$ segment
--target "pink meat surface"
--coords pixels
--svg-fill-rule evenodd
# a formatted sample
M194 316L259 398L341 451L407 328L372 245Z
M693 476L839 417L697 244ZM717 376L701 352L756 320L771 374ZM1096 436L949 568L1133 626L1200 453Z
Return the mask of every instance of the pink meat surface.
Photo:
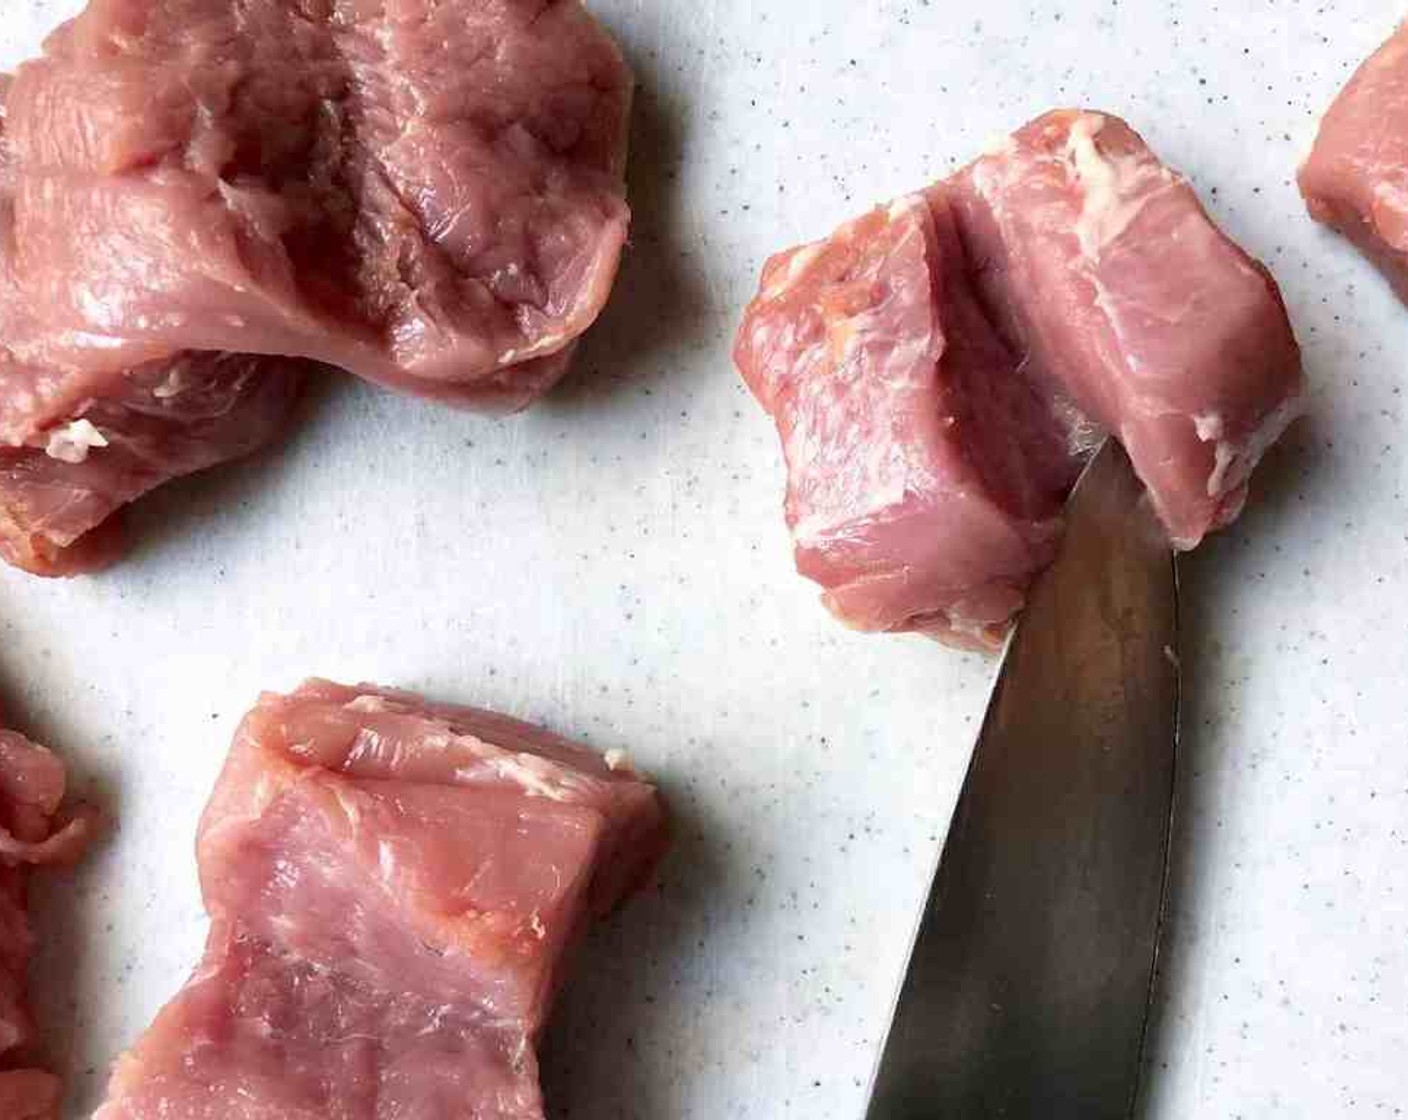
M1401 298L1408 302L1408 25L1404 25L1362 65L1326 113L1310 155L1300 170L1299 184L1312 216L1351 240L1384 272Z
M573 345L600 312L613 283L628 224L623 175L632 76L614 42L576 0L91 0L84 13L51 36L43 57L19 68L10 91L16 272L31 307L44 309L20 339L26 360L64 368L100 360L132 367L190 350L298 356L334 365L387 385L496 412L525 407L565 372Z
M118 511L162 483L253 452L282 432L305 373L299 362L231 354L195 353L94 379L0 363L0 482L0 559L38 575L59 576L95 570L115 561L122 549ZM51 379L66 386L85 381L91 393L52 419L20 406L26 387Z
M826 604L845 622L864 631L918 630L959 645L993 648L1019 611L1031 579L1051 560L1062 528L1061 509L1087 455L1108 432L1123 442L1177 548L1188 548L1238 515L1255 464L1297 414L1303 389L1299 351L1272 276L1215 227L1186 181L1164 167L1126 124L1107 115L1065 110L1032 123L949 180L841 227L829 240L774 256L744 317L734 356L746 383L777 423L788 468L786 512L800 571L822 585Z
M0 78L0 559L38 575L55 576L94 570L114 561L122 550L117 511L161 483L249 453L280 433L303 377L302 362L219 353L182 353L131 368L113 364L100 346L56 365L24 352L40 315L30 304L19 278L14 217L15 167L7 123L6 80Z
M62 1099L62 1087L58 1078L42 1070L25 1069L0 1072L0 1115L9 1120L57 1120Z
M786 509L800 571L826 588L824 601L839 618L860 630L922 630L961 644L994 645L1021 604L1027 583L1052 558L1060 529L1060 508L1081 461L1050 406L985 319L974 299L946 192L909 196L842 227L829 240L776 256L766 265L760 293L747 311L734 356L746 382L777 423L790 473Z
M168 1118L184 1120L453 1120L540 1120L544 1115L533 1050L519 1030L462 1010L449 998L434 998L357 983L341 972L319 968L264 941L218 925L212 930L203 962L180 995L161 1012L136 1049L120 1062L100 1118Z
M197 848L203 894L213 925L202 966L118 1067L98 1120L307 1120L346 1116L372 1120L542 1120L534 1051L567 953L592 912L607 912L649 877L667 845L665 819L657 793L615 755L608 760L529 725L470 708L436 705L406 693L313 681L288 696L266 695L245 719L202 822Z
M955 177L953 183L964 239L988 304L1017 344L1093 422L1120 439L1177 547L1188 550L1236 517L1245 501L1248 479L1263 454L1300 412L1302 388L1300 354L1278 289L1269 272L1217 229L1186 180L1164 166L1124 121L1099 113L1058 110L1033 122Z
M0 730L0 1116L7 1120L57 1120L61 1091L60 1081L50 1073L34 1068L34 1026L25 998L28 968L36 940L27 916L27 891L30 869L35 866L68 864L77 859L91 838L96 818L81 810L62 823L57 820L66 785L64 766L55 755L12 731Z

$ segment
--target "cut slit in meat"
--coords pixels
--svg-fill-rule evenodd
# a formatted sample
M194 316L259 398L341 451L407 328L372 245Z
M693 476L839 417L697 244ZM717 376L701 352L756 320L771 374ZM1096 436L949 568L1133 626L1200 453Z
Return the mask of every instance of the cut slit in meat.
M1310 155L1299 171L1299 186L1312 216L1349 239L1383 272L1401 299L1408 303L1408 25L1402 25L1356 72L1326 113Z
M16 238L26 295L44 314L25 342L37 358L60 365L89 360L96 339L108 357L131 367L187 350L293 355L329 364L392 387L494 411L524 408L564 372L573 343L597 317L612 287L628 224L623 173L633 78L614 42L577 0L402 0L294 5L282 0L92 0L84 13L50 37L43 57L19 68L10 94Z
M737 361L755 395L776 418L790 471L786 509L800 571L825 587L828 607L852 625L869 630L921 630L960 644L991 645L1003 632L1032 576L1053 559L1063 501L1081 461L1038 389L984 318L973 297L946 192L909 196L839 229L830 240L771 260L738 340Z
M829 240L770 260L740 332L735 358L745 380L778 425L789 470L787 512L801 571L822 585L831 611L859 630L918 630L961 645L995 648L1022 604L1028 583L1054 555L1065 497L1090 452L1109 431L1123 442L1177 548L1190 548L1240 511L1251 470L1300 408L1300 354L1272 277L1214 226L1186 181L1162 166L1128 125L1104 114L1065 111L1041 117L949 180L840 228Z
M59 813L66 782L64 767L56 756L13 731L0 730L0 1116L8 1120L57 1120L62 1091L58 1077L36 1066L34 1026L25 1001L28 968L36 941L27 916L27 887L31 868L38 866L65 866L77 860L90 841L96 825L96 815L80 808L62 820Z
M605 913L648 879L666 846L664 817L656 791L628 769L533 727L472 709L430 704L408 694L311 682L290 696L265 696L245 720L202 822L198 849L203 895L213 923L203 964L116 1070L101 1120L254 1120L364 1115L370 1120L542 1120L534 1051L567 953L590 913Z

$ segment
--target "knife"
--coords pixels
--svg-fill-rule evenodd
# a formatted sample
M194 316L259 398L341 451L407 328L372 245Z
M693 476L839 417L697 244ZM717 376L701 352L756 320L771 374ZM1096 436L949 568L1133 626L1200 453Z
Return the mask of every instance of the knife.
M1038 580L1005 656L920 923L872 1086L867 1120L1068 1120L1127 1120L1135 1106L1166 888L1178 731L1177 572L1170 546L1122 449L1110 439L1087 468L1067 509L1067 530L1057 561Z

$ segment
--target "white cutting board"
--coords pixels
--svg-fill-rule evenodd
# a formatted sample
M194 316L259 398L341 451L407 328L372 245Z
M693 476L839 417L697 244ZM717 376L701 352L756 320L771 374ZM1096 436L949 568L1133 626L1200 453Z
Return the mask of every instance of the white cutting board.
M1408 1102L1408 556L1408 314L1362 261L1305 219L1291 181L1321 108L1401 14L1397 0L1066 0L1059 4L925 0L600 0L598 10L625 43L642 80L633 159L634 244L612 307L584 348L573 381L525 418L490 423L344 381L316 393L300 432L282 453L168 488L140 507L135 555L105 577L52 584L0 571L0 679L28 729L54 743L121 818L121 829L75 881L43 891L45 1014L80 1117L99 1099L107 1065L180 983L204 937L191 848L196 820L238 718L262 687L288 688L306 674L367 678L500 708L633 755L663 781L678 815L679 841L659 892L636 903L590 943L558 1018L547 1080L560 1116L578 1120L856 1120L920 896L955 798L992 669L919 640L852 637L827 619L792 567L779 509L782 480L773 430L730 371L730 335L765 256L944 173L998 134L1057 104L1084 104L1126 114L1165 158L1191 175L1228 229L1278 272L1307 356L1314 414L1268 462L1247 517L1184 564L1188 691L1173 911L1152 1061L1155 1118L1395 1116ZM76 0L4 0L0 54L17 61Z

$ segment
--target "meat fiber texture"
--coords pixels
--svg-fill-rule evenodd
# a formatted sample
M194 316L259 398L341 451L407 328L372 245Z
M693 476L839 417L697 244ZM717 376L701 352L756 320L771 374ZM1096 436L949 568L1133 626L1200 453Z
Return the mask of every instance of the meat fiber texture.
M0 729L0 1116L7 1120L57 1120L62 1090L58 1078L36 1066L34 1026L25 1001L27 974L36 939L27 917L27 885L31 867L69 864L79 857L91 837L95 821L93 814L79 810L62 823L57 819L65 791L66 777L63 765L55 755L14 732Z
M607 758L517 721L469 708L435 705L405 693L313 681L288 696L266 695L245 719L202 821L197 848L203 895L212 923L204 959L192 978L118 1066L97 1120L316 1120L344 1116L378 1120L542 1120L534 1050L568 951L590 914L605 914L649 879L667 844L665 819L657 792L614 753Z
M787 520L794 536L798 569L826 589L825 602L840 618L863 630L923 630L957 643L992 644L1021 605L1026 584L1053 557L1060 530L1060 508L1080 466L1037 383L1019 372L1020 357L1001 340L976 302L946 193L910 195L839 229L830 240L780 255L769 262L739 338L736 359L753 392L777 421L788 466Z
M104 567L121 553L120 509L161 483L252 452L281 431L302 379L302 363L232 354L183 352L132 367L114 364L102 345L73 346L64 358L49 358L33 349L42 321L22 282L15 216L15 155L9 123L7 80L0 78L0 559L36 574L56 577Z
M846 624L867 631L920 631L957 645L995 649L1019 612L1030 582L1053 558L1063 527L1062 506L1090 453L1108 433L1122 441L1176 547L1189 550L1240 512L1255 463L1298 413L1303 390L1299 351L1274 279L1215 227L1186 181L1163 166L1126 123L1102 113L1058 110L1028 125L951 178L842 227L829 239L771 259L740 331L735 357L744 379L778 425L788 466L787 514L800 571L822 585L827 606Z
M1403 26L1360 67L1325 115L1311 153L1299 171L1299 185L1312 216L1345 236L1365 253L1389 279L1400 298L1408 303L1408 26Z
M1303 388L1300 353L1274 278L1212 223L1187 180L1162 165L1134 131L1117 118L1095 113L1056 112L1039 119L960 173L953 185L969 255L981 289L1024 353L1091 421L1121 441L1177 548L1189 550L1240 513L1255 464L1300 411Z
M633 79L615 43L576 0L94 0L7 83L0 206L0 558L41 574L60 575L101 567L117 553L107 516L163 480L245 453L277 435L308 363L327 363L391 387L494 413L525 408L566 372L577 339L597 317L613 284L628 225L623 172Z
M561 375L573 342L597 316L612 285L628 224L623 175L632 77L615 43L575 0L94 0L84 13L50 37L43 57L19 68L10 96L15 166L15 220L21 279L45 318L33 341L37 352L56 361L98 343L134 365L187 349L311 357L397 388L490 408L521 408Z

